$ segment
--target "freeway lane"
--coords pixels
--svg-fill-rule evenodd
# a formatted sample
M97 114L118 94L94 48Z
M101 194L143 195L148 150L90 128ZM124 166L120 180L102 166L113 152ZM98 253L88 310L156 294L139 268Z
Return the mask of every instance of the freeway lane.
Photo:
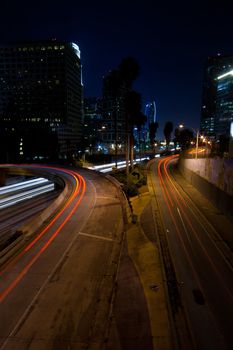
M36 238L27 245L20 255L1 271L0 296L0 334L1 342L0 349L24 349L33 348L48 349L79 348L91 342L102 344L106 330L112 292L117 266L123 229L121 207L117 189L106 179L97 174L81 170L82 174L73 171L56 169L62 173L66 172L73 184L73 190L68 198L61 214L51 221L47 225Z
M195 343L198 349L230 349L233 345L232 323L233 307L233 272L231 267L218 246L217 241L218 234L201 213L201 212L173 178L170 165L174 160L175 156L171 156L160 160L152 165L154 176L155 189L161 210L169 248L174 265L179 286L182 300Z
M30 200L16 204L12 207L5 208L0 210L0 249L5 245L6 247L6 241L9 240L10 236L14 235L17 230L26 222L31 219L35 216L37 216L51 204L52 204L62 191L59 189L47 194L43 194L38 197L33 198Z

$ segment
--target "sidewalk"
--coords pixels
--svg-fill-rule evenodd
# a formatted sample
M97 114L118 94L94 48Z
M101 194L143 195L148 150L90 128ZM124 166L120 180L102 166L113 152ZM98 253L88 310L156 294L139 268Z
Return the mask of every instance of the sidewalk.
M151 201L149 192L145 192L131 200L134 215L137 217L136 223L132 223L132 219L130 211L128 209L128 225L119 270L116 295L113 310L112 324L110 332L110 338L107 347L108 350L123 349L144 349L148 350L153 349L162 349L167 350L173 348L172 343L166 297L164 288L162 271L158 248L157 247L151 210Z

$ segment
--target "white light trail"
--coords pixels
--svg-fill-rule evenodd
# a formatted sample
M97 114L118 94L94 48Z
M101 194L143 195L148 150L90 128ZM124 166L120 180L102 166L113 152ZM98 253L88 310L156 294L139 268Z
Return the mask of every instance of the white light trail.
M221 75L217 77L217 80L219 80L230 75L233 76L233 70L230 71Z
M19 193L2 199L0 199L0 209L2 209L13 205L23 201L27 199L30 199L35 197L41 194L49 192L54 190L54 184L52 183L51 185L51 183L41 187Z
M99 171L104 173L111 172L116 165L116 163L114 162L112 163L101 165L91 167L87 167L89 168L87 169ZM117 162L117 169L123 168L126 167L126 162L124 161L119 161L121 162ZM149 157L147 157L143 158L134 160L134 164L145 160L149 160Z
M27 188L39 185L44 184L49 182L49 180L44 178L38 178L30 180L29 180L11 185L1 187L0 190L0 195L7 194L9 194L18 190L22 190Z

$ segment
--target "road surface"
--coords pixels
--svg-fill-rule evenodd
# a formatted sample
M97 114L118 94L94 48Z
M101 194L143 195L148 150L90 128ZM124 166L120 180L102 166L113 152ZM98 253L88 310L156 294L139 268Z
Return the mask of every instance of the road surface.
M118 189L109 180L95 173L83 170L79 172L61 169L50 170L67 177L72 184L72 188L62 209L56 215L54 219L46 222L40 232L23 247L19 254L12 259L0 270L0 349L57 349L78 349L90 347L101 350L106 335L112 295L114 288L123 233L122 209Z
M174 265L176 276L176 282L180 295L182 304L184 308L194 344L197 349L233 349L233 329L232 325L233 305L233 272L232 267L226 258L223 251L220 247L221 238L215 228L210 224L202 213L201 208L197 208L190 197L186 194L173 177L170 165L177 156L171 156L159 160L153 163L151 167L153 174L153 178L154 188L159 205L167 241L171 257Z

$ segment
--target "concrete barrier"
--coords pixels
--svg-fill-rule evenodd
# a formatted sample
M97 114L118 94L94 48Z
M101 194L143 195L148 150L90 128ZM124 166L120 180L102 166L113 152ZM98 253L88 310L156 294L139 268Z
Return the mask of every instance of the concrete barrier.
M195 172L189 169L191 168L186 167L186 159L180 158L178 165L180 171L187 180L200 192L217 208L226 216L233 220L233 196L226 192Z
M62 204L69 198L70 192L72 189L67 180L61 177L56 176L57 182L64 184L64 188L61 194L56 198L54 202L49 205L42 213L30 220L25 224L18 228L17 231L21 231L21 235L4 249L0 253L0 266L2 265L18 251L23 247L26 243L45 222L50 217L61 208ZM43 172L43 174L40 172L39 176L43 176L48 178L52 180L51 176L48 175L48 173ZM33 175L35 175L35 171L33 171ZM27 174L28 176L28 169ZM22 172L22 167L21 170Z

